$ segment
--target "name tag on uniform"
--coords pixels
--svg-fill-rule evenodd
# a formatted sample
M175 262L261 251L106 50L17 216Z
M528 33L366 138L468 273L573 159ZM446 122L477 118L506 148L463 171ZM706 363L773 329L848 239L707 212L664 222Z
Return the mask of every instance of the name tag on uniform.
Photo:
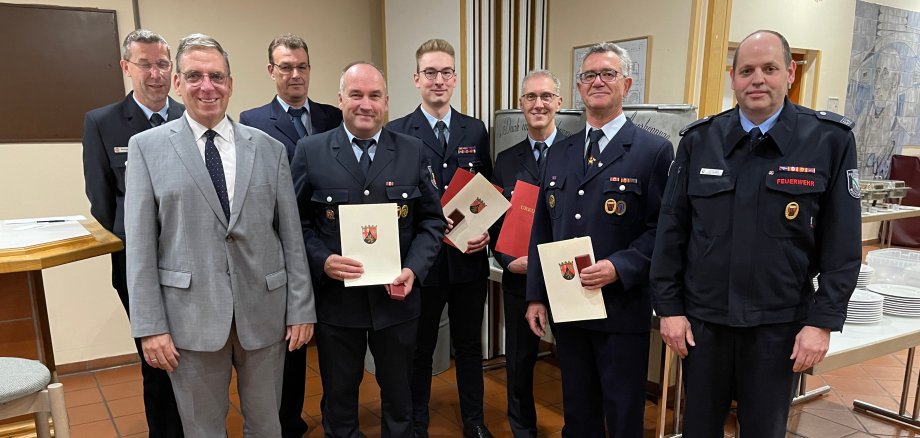
M113 148L114 152L114 153L118 154L123 153L127 153L128 151L128 147L121 147L117 146Z
M722 176L724 170L720 169L701 168L700 173L700 175L721 176Z

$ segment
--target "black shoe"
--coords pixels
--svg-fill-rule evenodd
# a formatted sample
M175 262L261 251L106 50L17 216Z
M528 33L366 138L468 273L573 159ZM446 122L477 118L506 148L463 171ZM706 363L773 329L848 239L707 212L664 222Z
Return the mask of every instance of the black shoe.
M465 438L494 438L490 432L485 425L477 425L475 426L464 426L463 434Z

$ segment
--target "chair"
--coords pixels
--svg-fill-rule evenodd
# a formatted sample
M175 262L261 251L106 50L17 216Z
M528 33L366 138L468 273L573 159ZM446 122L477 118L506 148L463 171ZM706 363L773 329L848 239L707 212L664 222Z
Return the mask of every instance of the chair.
M6 357L0 357L0 419L4 419L27 414L34 414L36 429L38 438L51 438L48 420L50 416L53 421L56 438L70 438L70 432L64 397L63 387L62 383L53 383L49 384L51 377L49 370L40 362L26 359Z

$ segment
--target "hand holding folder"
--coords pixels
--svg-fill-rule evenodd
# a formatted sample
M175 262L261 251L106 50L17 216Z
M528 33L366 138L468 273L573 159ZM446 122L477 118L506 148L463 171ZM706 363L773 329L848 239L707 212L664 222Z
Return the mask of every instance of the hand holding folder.
M507 210L510 204L504 197L499 190L480 174L475 174L458 189L454 192L453 187L458 186L466 179L469 172L458 170L451 182L442 199L442 206L445 214L453 223L453 228L446 233L445 240L462 252L467 252L469 240L479 237L491 227Z

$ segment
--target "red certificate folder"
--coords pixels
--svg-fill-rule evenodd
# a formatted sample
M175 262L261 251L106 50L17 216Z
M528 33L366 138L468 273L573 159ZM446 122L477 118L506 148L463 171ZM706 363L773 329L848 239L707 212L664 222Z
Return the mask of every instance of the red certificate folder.
M461 168L458 167L442 197L441 202L442 207L446 205L470 180L474 177L474 174Z
M496 251L513 257L521 257L527 255L537 199L539 194L539 187L535 185L518 180L515 185L510 202L511 206L506 214L496 245Z

